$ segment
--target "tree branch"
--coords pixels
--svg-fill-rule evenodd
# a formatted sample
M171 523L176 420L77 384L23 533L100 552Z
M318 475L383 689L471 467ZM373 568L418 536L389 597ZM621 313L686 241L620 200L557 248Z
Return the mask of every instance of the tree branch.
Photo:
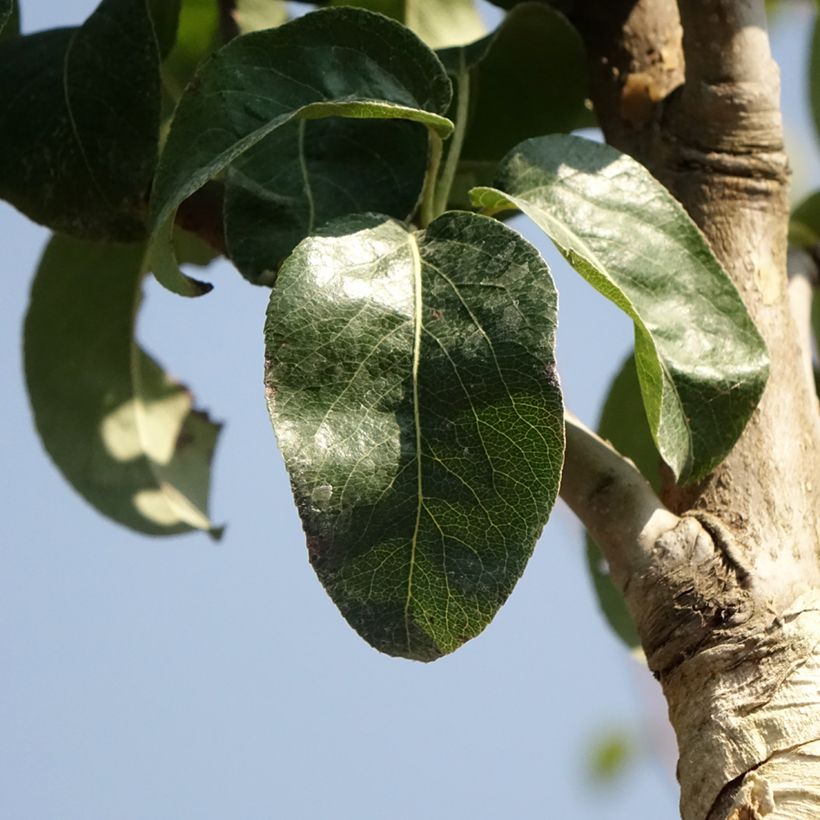
M582 522L600 548L610 567L610 572L617 586L623 590L634 570L648 562L660 536L677 525L680 519L666 509L648 482L631 462L590 430L568 411L565 415L566 453L560 495Z

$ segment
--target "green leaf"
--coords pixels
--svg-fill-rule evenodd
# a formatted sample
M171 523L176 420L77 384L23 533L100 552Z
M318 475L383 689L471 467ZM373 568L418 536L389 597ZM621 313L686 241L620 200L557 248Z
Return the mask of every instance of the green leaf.
M548 234L558 249L581 275L634 320L638 375L652 434L659 452L681 482L693 482L706 476L731 450L760 399L768 373L767 351L736 289L712 253L706 241L680 204L636 161L607 146L571 136L551 136L530 140L517 147L503 160L497 185L500 190L481 188L473 191L475 203L491 211L518 207Z
M236 22L238 29L241 34L277 27L288 21L287 3L282 0L236 0L233 16Z
M588 93L588 76L585 50L579 34L563 15L547 6L529 3L510 11L496 31L483 40L464 49L466 63L471 69L472 86L476 89L471 106L470 124L462 153L462 160L477 162L498 161L516 144L527 138L553 132L566 132L595 123L585 104ZM453 74L457 65L457 50L452 49L440 56Z
M474 0L331 0L330 6L351 6L381 13L398 21L413 31L432 48L438 49L468 43L481 38L487 31Z
M816 246L820 245L820 192L816 192L802 201L793 211L790 218L789 231L789 243L810 251Z
M461 207L469 205L469 188L492 183L499 162L510 149L527 138L555 132L567 132L596 123L586 104L588 89L587 60L583 43L578 33L563 15L546 5L527 3L513 9L494 32L483 40L461 49L449 49L439 54L452 77L457 77L462 63L469 69L468 92L470 96L468 124L450 202Z
M183 200L270 134L295 120L337 116L366 119L402 119L420 122L446 136L453 126L442 114L449 105L451 91L449 79L435 55L411 32L382 16L356 9L326 9L298 18L277 29L252 33L231 41L203 66L179 102L157 172L152 203L152 259L156 276L168 288L184 295L198 295L202 290L181 274L171 254L170 233L175 211Z
M346 619L369 642L384 653L431 661L480 633L506 599L523 570L555 499L563 457L563 408L554 363L556 294L548 269L532 245L500 223L470 213L450 212L433 221L424 232L413 233L388 217L361 215L336 222L301 243L282 267L271 297L266 328L266 380L271 415L307 536L309 555L317 574Z
M20 31L19 8L17 0L0 0L0 39L13 37L18 35Z
M168 535L196 529L215 531L206 513L211 459L220 427L192 407L191 393L169 377L134 341L134 323L141 296L144 246L90 243L56 235L47 246L33 285L24 336L26 380L39 437L56 465L78 492L104 515L137 531L153 535Z
M230 259L251 282L265 283L303 237L325 222L352 213L376 212L407 220L416 208L424 180L427 155L427 131L418 123L330 118L322 120L299 120L279 128L237 160L227 174L225 207L225 235Z
M661 460L653 441L643 404L634 355L630 355L613 381L604 404L598 427L598 433L621 453L629 458L658 493L661 484L660 471ZM621 594L614 585L606 568L601 551L587 534L586 545L588 565L600 607L608 622L619 637L631 648L637 648L641 645L634 623Z
M159 73L157 44L145 0L105 0L81 27L48 31L0 41L0 63L3 67L3 81L0 86L0 195L33 220L75 237L129 241L144 238L146 201L156 161L159 120Z

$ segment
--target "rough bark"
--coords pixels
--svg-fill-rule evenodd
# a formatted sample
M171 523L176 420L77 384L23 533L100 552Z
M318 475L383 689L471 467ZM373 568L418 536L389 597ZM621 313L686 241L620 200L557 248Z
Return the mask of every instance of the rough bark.
M742 295L770 350L771 374L763 400L733 452L707 480L695 487L668 486L663 498L673 517L655 509L652 520L669 524L661 534L647 524L645 490L591 445L588 433L568 430L567 477L562 492L601 546L637 623L649 664L663 686L680 750L681 811L685 820L820 817L820 414L787 291L788 166L783 150L778 71L769 49L763 0L664 0L589 0L575 16L591 56L593 101L608 141L640 159L677 196L698 223ZM641 511L616 538L619 509Z

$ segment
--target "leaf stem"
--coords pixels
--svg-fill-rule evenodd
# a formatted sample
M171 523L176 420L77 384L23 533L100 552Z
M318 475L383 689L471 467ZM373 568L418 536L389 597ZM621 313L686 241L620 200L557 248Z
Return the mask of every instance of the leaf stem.
M463 48L459 54L459 70L455 79L456 83L457 104L455 118L455 129L451 139L447 156L441 176L436 186L434 201L434 209L437 215L443 213L447 208L447 204L457 170L466 133L466 127L468 118L470 97L470 74L467 68Z
M430 139L430 151L427 169L424 182L420 212L421 227L426 228L438 214L435 208L435 199L436 183L443 152L443 139L430 127L428 131Z

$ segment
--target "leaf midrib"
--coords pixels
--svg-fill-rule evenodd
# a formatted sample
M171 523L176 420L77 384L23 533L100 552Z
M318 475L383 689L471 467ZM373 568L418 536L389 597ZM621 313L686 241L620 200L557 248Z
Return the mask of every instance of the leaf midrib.
M413 578L416 559L416 552L423 505L423 472L421 454L422 441L419 394L419 374L422 331L422 294L421 261L418 244L414 235L409 233L408 238L413 268L414 298L413 302L414 336L412 367L413 408L415 432L415 453L417 468L417 507L415 524L411 542L406 599L404 613L407 648L411 652L410 623L409 614L412 598Z

